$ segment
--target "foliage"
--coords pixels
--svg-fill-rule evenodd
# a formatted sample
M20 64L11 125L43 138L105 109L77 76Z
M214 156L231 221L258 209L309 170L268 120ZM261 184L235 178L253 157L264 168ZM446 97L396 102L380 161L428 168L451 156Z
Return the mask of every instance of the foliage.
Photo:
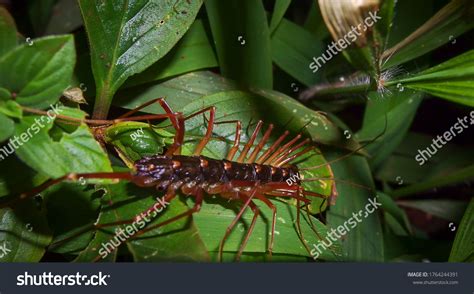
M172 144L175 133L168 120L130 121L98 126L85 118L100 120L115 117L157 97L165 97L172 109L188 115L210 106L217 107L217 122L240 120L243 126L240 150L246 144L258 119L275 126L267 148L286 130L293 136L302 132L316 148L297 162L299 168L319 167L303 171L304 177L318 180L304 183L304 188L337 201L333 207L316 197L302 214L301 231L296 226L297 202L272 198L278 212L272 261L313 261L310 250L334 229L341 226L377 195L382 205L381 210L371 214L321 254L318 260L335 261L407 261L424 259L461 262L473 260L472 233L473 202L451 197L457 190L444 190L443 195L419 195L440 187L451 187L474 179L472 148L448 144L425 166L418 165L414 159L418 150L430 145L431 137L417 133L413 127L423 105L434 99L466 113L473 105L474 50L462 48L445 58L437 58L445 46L452 46L472 29L473 4L465 0L445 1L445 6L435 10L430 0L417 10L409 0L382 1L379 10L382 20L365 33L366 43L353 45L314 73L309 65L332 43L331 18L326 18L328 0L302 9L296 1L141 0L137 1L71 1L60 0L29 3L28 17L14 19L6 8L0 7L0 182L1 243L14 250L0 261L28 262L49 261L49 252L68 261L98 261L100 248L124 225L115 225L99 230L90 230L92 225L133 219L154 204L163 194L153 189L139 188L128 182L92 179L60 183L25 201L15 202L19 195L51 179L57 179L69 173L128 171L133 162L145 156L160 153ZM216 261L220 242L228 225L237 214L241 203L228 201L217 196L207 196L200 211L192 216L127 240L103 261ZM433 244L436 240L420 229L415 229L407 207L460 225L453 243L425 252L415 244ZM267 261L272 211L259 202L261 214L243 255L243 261ZM202 154L213 158L224 159L235 137L235 123L215 125L212 139ZM248 209L224 245L224 260L233 261L254 214ZM186 122L186 139L182 153L189 156L206 131L207 119L198 115ZM157 224L185 212L194 205L194 199L180 195L148 225ZM74 87L80 88L89 104L79 104L64 97L63 92ZM139 115L160 114L164 111L155 103L141 110ZM310 13L302 19L289 13L289 9L301 9ZM52 109L60 115L53 119L45 114ZM365 112L360 116L347 115L361 110ZM473 197L471 187L464 194ZM7 154L13 146L16 153Z

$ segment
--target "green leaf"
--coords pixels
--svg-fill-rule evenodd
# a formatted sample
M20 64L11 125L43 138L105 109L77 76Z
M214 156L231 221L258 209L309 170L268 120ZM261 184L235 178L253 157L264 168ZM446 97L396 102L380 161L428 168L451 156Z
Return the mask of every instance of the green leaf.
M128 87L143 84L156 80L160 80L181 74L197 70L216 67L218 66L217 60L213 49L211 45L201 20L196 20L185 35L169 53L162 59L151 66L143 72L132 77L125 83L125 87Z
M161 137L151 128L149 124L137 122L121 122L123 123L118 123L107 128L105 132L105 140L120 150L119 155L126 161L133 162L145 156L149 156L163 153L163 148L165 145L165 138ZM169 134L169 138L173 138L173 134ZM161 131L160 135L164 133Z
M117 90L125 81L129 77L144 70L168 53L189 28L202 4L202 0L192 1L174 1L142 0L131 2L123 0L110 2L88 0L79 2L91 48L92 66L97 89L96 94L97 98L94 110L94 118L106 118L113 96Z
M71 172L86 172L111 171L111 167L107 156L86 125L82 124L72 131L66 131L66 126L55 125L53 120L46 116L28 116L15 125L15 135L20 139L17 139L17 144L21 144L17 151L17 155L26 163L34 169L53 178L57 178ZM56 110L62 115L73 117L83 117L85 114L75 109L62 107Z
M9 13L4 7L0 7L0 58L6 53L14 48L17 44L17 35L16 26L14 20Z
M474 262L474 199L471 199L468 207L465 212L455 238L454 242L449 259L450 262Z
M291 0L276 0L275 3L274 10L272 15L269 30L271 35L272 34L273 34L275 30L278 26L283 18L287 10L291 3Z
M273 84L270 36L266 14L262 1L248 0L230 0L226 1L214 0L209 0L205 4L209 19L222 75L225 77L236 80L240 84L247 86L253 86L271 89Z
M73 35L65 35L63 36L54 36L35 39L32 45L24 44L17 47L0 58L0 86L9 90L12 94L15 93L17 102L22 105L37 108L45 108L57 102L63 91L67 88L70 83L75 63L75 53Z
M357 138L361 141L373 139L382 134L378 140L368 145L366 149L372 155L369 161L372 168L375 169L394 151L402 141L408 131L415 116L417 110L422 100L422 94L411 91L397 92L387 98L383 98L376 92L371 92L368 96L369 100L367 103L362 127L357 133Z
M14 210L5 208L0 210L0 244L6 248L10 252L3 252L0 256L0 262L39 262L45 252L45 249L51 241L51 234L46 219L44 209L38 209L37 204L34 200L29 200L21 203L14 208Z
M21 119L23 115L23 111L21 107L18 103L13 100L8 100L6 101L0 101L0 113L5 115L9 117Z
M120 90L117 94L117 98L113 101L115 105L129 109L132 109L136 107L159 97L165 97L167 101L172 103L174 109L181 109L194 100L203 96L229 90L236 90L238 88L235 82L223 78L210 72L204 71L185 74L152 86L147 85ZM145 107L144 111L150 113L162 113L162 108L157 104Z
M1 112L0 115L0 142L2 142L9 138L14 132L14 121L9 118L3 114Z
M382 205L383 210L387 213L391 215L403 228L406 232L406 233L411 234L412 230L408 217L403 209L399 207L395 201L389 196L388 195L381 192L377 192L378 200Z
M336 180L336 184L339 195L335 206L331 207L327 215L328 226L336 230L339 226L350 225L350 220L352 217L352 222L356 222L357 226L351 229L342 239L342 243L344 255L344 260L353 261L365 261L380 262L384 260L384 246L382 229L377 210L373 213L369 214L365 207L369 204L369 199L376 199L376 193L372 190L374 185L368 165L366 160L359 156L352 156L331 164ZM331 161L339 158L342 154L334 152L327 152L326 155ZM362 212L359 216L360 222L352 214L358 214Z
M449 42L455 42L456 37L468 31L474 27L472 20L474 13L474 6L471 0L455 0L450 2L421 26L402 41L383 53L383 59L388 60L384 65L384 69L401 64L414 59L427 53ZM416 13L417 18L420 12L419 9L412 7L412 2L410 2L410 10ZM426 4L420 2L420 8L426 11ZM405 21L406 17L402 19Z
M314 72L310 67L310 65L313 61L313 57L317 57L321 55L323 47L323 44L312 34L301 27L283 18L279 25L274 33L271 40L273 61L283 70L302 83L307 86L313 85L320 80L320 73Z
M446 99L450 101L467 105L474 106L474 49L451 59L436 66L409 77L390 82L389 85L401 83L403 86L432 94L432 95Z
M469 166L455 171L452 171L445 175L439 175L426 180L419 183L398 189L390 193L392 197L398 198L405 197L434 188L441 187L468 180L474 179L474 165Z

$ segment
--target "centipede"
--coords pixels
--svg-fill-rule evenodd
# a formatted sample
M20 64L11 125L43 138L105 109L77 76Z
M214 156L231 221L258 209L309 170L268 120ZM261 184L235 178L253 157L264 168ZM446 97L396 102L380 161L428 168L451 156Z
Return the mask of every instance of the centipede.
M180 112L174 112L164 98L158 98L139 106L114 120L78 120L95 126L94 131L97 139L101 140L104 127L118 122L146 120L168 120L175 131L172 144L163 153L146 156L133 162L130 172L69 173L59 178L50 180L31 190L21 194L15 199L0 207L13 206L16 202L30 198L63 181L76 181L84 179L103 179L126 180L139 187L148 188L152 187L164 195L165 201L170 202L179 194L194 198L194 205L187 211L160 223L150 225L136 233L134 238L152 230L190 216L200 211L206 197L215 196L241 203L239 211L226 230L219 244L218 255L220 262L225 246L225 242L247 209L253 211L252 219L235 258L238 262L242 255L260 214L260 209L255 201L260 201L272 211L270 234L267 251L271 257L273 249L277 216L277 207L272 203L271 198L291 199L296 202L297 212L296 226L300 228L300 215L302 208L311 203L313 197L321 198L325 201L334 202L337 192L334 187L329 197L318 193L306 190L303 185L304 177L298 166L292 163L316 148L309 138L304 138L301 133L290 138L290 131L285 131L270 145L269 140L274 130L274 124L269 124L265 131L261 134L264 125L264 121L258 121L248 140L240 151L243 124L239 120L223 121L216 121L216 106L207 107L187 116ZM201 154L211 138L215 126L221 124L235 124L235 134L233 142L224 159L211 158ZM191 118L208 113L207 129L191 155L183 155L181 151L185 137L185 122ZM135 115L138 111L154 103L158 103L166 114ZM97 229L135 222L136 218L110 223L95 223L92 228ZM71 122L76 120L59 115L56 119ZM39 114L42 112L27 108L27 111ZM144 214L157 207L155 206L145 209ZM258 142L258 135L262 135ZM304 244L308 252L309 248Z

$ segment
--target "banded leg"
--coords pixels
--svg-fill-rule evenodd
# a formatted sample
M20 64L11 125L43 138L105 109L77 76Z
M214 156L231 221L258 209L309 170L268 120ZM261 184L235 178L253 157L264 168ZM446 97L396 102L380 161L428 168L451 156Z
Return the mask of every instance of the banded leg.
M242 151L237 160L237 162L244 162L245 159L248 152L253 145L254 142L263 124L263 120L259 120L255 129L246 145L244 147Z
M248 229L243 241L242 242L238 252L236 256L236 261L239 261L247 244L256 224L257 219L260 213L260 211L257 206L252 200L249 204L250 207L254 213L251 223ZM245 198L242 200L246 200Z
M285 131L261 156L255 161L258 164L263 164L268 157L281 143L288 135L289 133L289 131Z
M284 155L278 159L273 163L271 163L275 166L280 167L296 159L313 150L314 150L314 147L312 146L307 147L301 151L295 154L291 155L293 152L308 142L303 141L298 145L302 145L300 146L296 146L288 151L286 155Z
M128 118L139 111L148 106L158 102L165 112L169 115L173 115L172 117L170 116L170 119L173 126L177 131L178 129L178 121L172 110L168 103L163 99L165 98L156 98L141 105L118 117L118 119L121 119Z
M248 197L244 194L240 192L235 192L235 193L239 199L244 199L245 201L243 205L237 215L232 222L227 228L223 238L222 239L219 246L219 261L222 261L223 248L226 241L233 229L237 223L241 218L244 212L250 205L251 202L253 207L253 205L255 205L252 201L253 198L257 190L258 189L254 188L251 193ZM254 225L254 220L252 220L253 225ZM256 218L254 212L254 219ZM253 231L253 226L252 228Z
M260 151L261 151L268 140L272 131L274 127L274 125L272 124L270 124L264 135L257 146L255 148L248 159L247 158L246 163L251 163L255 162L256 159Z
M267 164L271 164L275 159L276 158L282 154L283 154L289 149L301 138L301 134L296 135L294 138L284 145L282 146L266 160L265 161L264 163Z
M272 210L272 217L271 234L271 238L267 249L271 258L273 250L274 240L275 233L276 223L277 210L273 203L266 197L260 193L256 193L255 197L264 203L268 207Z
M225 160L232 161L235 155L239 148L241 136L241 130L242 126L241 121L237 120L231 120L229 121L222 121L214 123L217 125L219 124L234 123L236 124L236 129L235 136L233 144L228 153Z
M197 188L195 193L195 203L193 207L187 211L171 218L165 221L155 225L153 225L145 229L141 230L134 235L133 238L135 238L147 232L157 228L174 222L180 220L180 219L185 217L190 216L195 213L200 211L202 205L203 199L203 191L201 188Z
M212 107L208 107L204 109L190 115L183 120L187 120L200 114L209 111L210 117L208 121L208 125L205 136L203 138L199 143L196 148L194 152L194 156L199 156L211 138L214 126L215 118L215 113L216 109L213 105Z

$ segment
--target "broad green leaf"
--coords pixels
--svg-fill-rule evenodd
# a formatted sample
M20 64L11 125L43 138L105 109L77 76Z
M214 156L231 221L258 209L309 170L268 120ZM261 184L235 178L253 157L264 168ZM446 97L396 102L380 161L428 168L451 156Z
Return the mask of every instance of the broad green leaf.
M75 172L86 172L111 171L110 163L106 155L101 147L94 137L89 128L84 124L79 125L75 130L69 130L65 127L71 127L71 125L57 125L47 116L27 116L15 125L15 135L20 138L23 143L17 150L17 155L27 164L34 169L53 178L57 178L68 173ZM76 117L83 117L85 113L69 108L62 107L57 109L57 112L62 115Z
M208 0L205 4L209 19L213 37L216 47L218 59L222 75L227 78L233 79L245 86L253 86L272 89L272 66L271 53L270 34L268 26L267 16L261 1L249 0L230 0L226 1L214 0Z
M14 121L9 118L3 114L1 112L0 115L0 142L2 142L9 138L14 132Z
M450 2L415 31L400 42L384 52L383 56L384 60L384 69L401 64L414 59L427 53L449 42L455 42L456 37L473 28L472 18L474 14L474 6L472 1L468 0L454 0ZM412 8L412 1L410 1L410 8L418 18L420 11L416 8ZM422 10L426 10L425 3L420 2Z
M398 146L402 141L408 131L415 116L417 110L422 100L422 94L410 91L399 92L395 89L393 94L386 98L382 97L376 92L369 93L368 100L365 111L362 128L357 133L357 138L362 141L373 139L380 135L382 136L376 141L368 145L366 149L371 155L370 161L371 168L376 169Z
M8 251L3 251L0 255L0 262L38 262L43 256L46 248L51 241L51 233L48 227L44 208L40 209L33 199L16 205L13 210L9 208L0 209L0 244Z
M8 89L11 93L15 95L17 102L22 105L37 108L45 108L57 102L63 91L67 88L70 83L75 63L75 54L74 43L72 35L65 35L61 36L56 36L46 37L34 40L32 45L24 44L17 47L0 58L0 87Z
M197 70L216 67L218 66L216 57L201 20L196 20L191 26L188 31L170 52L162 59L151 66L143 72L132 77L125 83L125 87L128 87L151 82L151 81L160 80L181 74Z
M384 261L384 246L382 229L378 213L385 207L380 207L372 213L365 208L370 204L370 210L375 210L368 200L380 202L376 196L370 171L366 160L359 156L352 156L331 164L336 180L336 185L339 193L336 205L331 207L327 215L328 226L336 231L339 226L348 226L351 230L342 237L342 243L344 256L344 260L351 261L365 261L380 262ZM326 156L331 160L335 160L344 154L332 152L326 152ZM350 222L358 224L354 228ZM359 217L354 217L354 214L359 215Z
M121 90L117 93L117 97L114 101L114 105L120 106L128 109L132 109L136 107L159 97L164 97L170 103L172 103L173 109L179 110L192 101L203 96L229 90L234 90L238 89L236 83L230 80L225 79L213 73L204 71L185 74L171 79L155 85L145 85ZM148 106L143 111L153 113L163 113L162 108L157 104Z
M278 26L283 18L287 10L291 3L291 0L276 0L275 3L274 10L271 19L269 28L270 34L273 34L275 30Z
M202 0L192 1L180 0L176 1L142 0L131 2L123 0L117 1L104 1L86 0L79 3L88 35L91 49L92 66L97 89L96 94L97 98L94 111L94 117L100 118L106 117L114 94L127 78L144 70L168 53L189 28L202 4Z
M6 9L0 6L0 58L6 53L11 50L16 46L17 42L17 35L16 26L14 21L12 17Z
M449 262L474 262L474 199L471 199L468 207L465 212L460 225L459 226L449 258Z
M323 44L312 34L301 27L283 18L275 31L271 39L272 51L272 59L281 69L289 74L300 82L307 86L313 85L320 80L320 73L314 71L310 68L310 64L314 62L313 59L321 55L323 48Z
M409 77L390 82L390 85L397 84L401 84L405 87L429 93L435 96L446 99L450 101L467 105L474 106L474 84L473 80L474 76L474 50L469 51L440 64L431 68Z

